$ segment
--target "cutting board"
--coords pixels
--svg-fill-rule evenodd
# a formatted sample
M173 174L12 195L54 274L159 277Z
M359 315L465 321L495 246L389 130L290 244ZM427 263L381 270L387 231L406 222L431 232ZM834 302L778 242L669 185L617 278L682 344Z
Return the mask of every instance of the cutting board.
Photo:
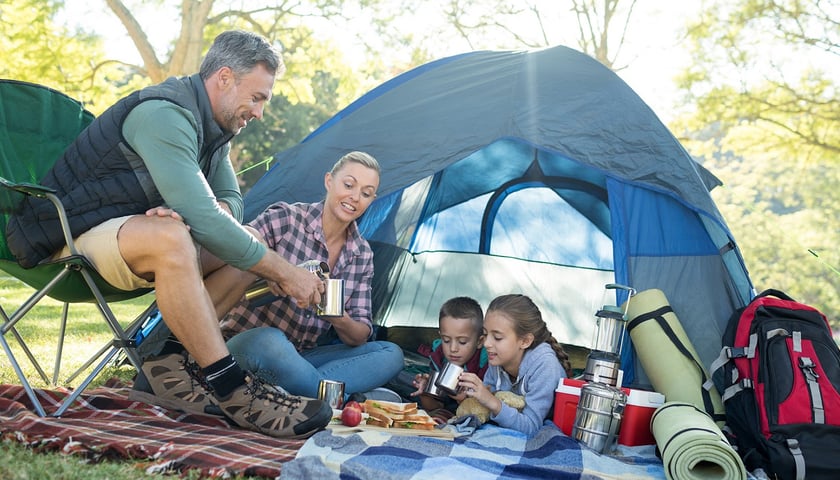
M335 424L331 423L326 427L336 434L347 434L358 433L366 431L375 431L387 433L393 435L423 436L451 440L455 439L455 434L450 431L437 429L431 430L425 430L402 428L389 428L376 426L360 425L353 427L346 426L342 424Z

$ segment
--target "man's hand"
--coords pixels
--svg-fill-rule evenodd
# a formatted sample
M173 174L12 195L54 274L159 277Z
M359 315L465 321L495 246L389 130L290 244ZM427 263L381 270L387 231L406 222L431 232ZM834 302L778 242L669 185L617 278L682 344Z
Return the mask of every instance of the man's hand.
M293 267L282 281L278 282L279 286L286 294L295 299L299 307L306 308L318 304L321 300L321 296L325 290L324 282L315 273L311 272L307 269L299 267Z
M184 220L182 216L174 210L163 206L149 208L144 214L148 217L170 217L179 221L184 222ZM188 224L186 228L189 228Z

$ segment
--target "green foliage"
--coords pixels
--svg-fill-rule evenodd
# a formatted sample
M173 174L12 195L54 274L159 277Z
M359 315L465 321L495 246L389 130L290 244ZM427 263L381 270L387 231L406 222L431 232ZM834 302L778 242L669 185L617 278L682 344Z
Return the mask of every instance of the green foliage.
M0 4L0 77L21 80L46 85L69 95L85 103L87 108L95 113L99 113L134 86L136 80L132 71L123 69L118 63L105 61L101 40L94 35L83 31L71 31L55 23L55 18L64 3L59 1L29 0L9 0Z
M273 155L298 143L321 124L359 95L364 87L356 78L350 66L346 64L335 46L317 40L308 28L300 26L277 40L283 45L283 58L288 70L276 81L274 96L265 110L263 119L258 122L253 122L235 138L232 159L238 172L248 170L240 176L243 191L247 191L270 167Z
M694 62L678 80L688 104L694 105L693 113L672 125L673 130L687 132L682 140L687 149L722 179L727 186L712 193L742 250L756 289L777 288L823 311L836 328L840 327L840 254L836 247L840 241L836 220L840 211L840 194L838 190L840 155L840 111L837 107L837 72L826 67L836 66L840 47L840 2L809 0L743 0L735 2L714 2L687 30ZM807 64L805 58L817 59Z

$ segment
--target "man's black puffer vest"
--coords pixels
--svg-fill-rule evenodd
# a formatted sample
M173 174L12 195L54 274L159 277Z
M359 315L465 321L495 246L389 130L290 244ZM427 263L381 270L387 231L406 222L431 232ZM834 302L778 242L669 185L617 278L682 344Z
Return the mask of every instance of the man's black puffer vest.
M137 91L119 101L94 120L65 151L40 183L56 190L66 209L73 238L108 219L143 213L151 207L163 205L163 201L142 159L128 146L122 135L123 122L130 111L142 102L151 99L162 99L170 101L190 111L196 120L197 136L201 154L198 162L206 176L227 152L232 135L224 133L213 120L211 107L202 81L197 74L190 77L170 78L160 84ZM23 268L31 268L64 247L65 243L55 207L47 200L27 197L18 212L10 218L7 228L8 246Z

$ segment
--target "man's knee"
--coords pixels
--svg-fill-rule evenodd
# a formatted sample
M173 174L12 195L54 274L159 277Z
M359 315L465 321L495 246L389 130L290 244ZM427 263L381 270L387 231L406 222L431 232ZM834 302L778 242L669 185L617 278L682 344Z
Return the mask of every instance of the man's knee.
M198 254L196 246L185 224L178 220L167 217L150 217L138 216L127 222L120 231L118 236L120 248L127 262L132 265L136 261L148 262L158 265L169 263L180 265L187 263L197 265L198 259Z

